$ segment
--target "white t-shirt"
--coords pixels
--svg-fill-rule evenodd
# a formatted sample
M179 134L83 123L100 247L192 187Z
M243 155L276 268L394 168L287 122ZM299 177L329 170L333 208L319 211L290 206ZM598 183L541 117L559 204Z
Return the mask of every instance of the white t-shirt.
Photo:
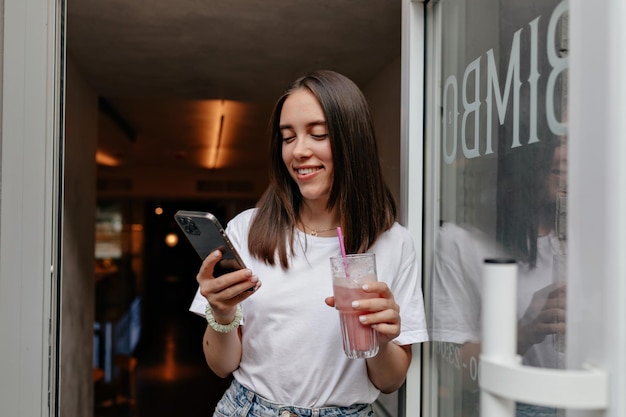
M325 305L324 299L333 294L329 257L341 255L337 237L314 237L297 231L295 238L295 255L287 272L279 266L272 267L252 257L248 251L248 230L255 209L250 209L238 215L228 224L227 233L245 263L260 279L262 287L242 304L243 314L242 336L243 354L240 366L233 374L240 383L273 402L314 408L328 406L347 406L357 403L373 403L380 393L368 379L365 360L348 359L343 352L338 311ZM376 254L378 280L386 282L393 292L401 312L401 333L393 342L403 345L422 342L428 339L425 320L421 285L420 266L411 237L405 228L396 223L390 230L381 235L370 251ZM207 300L197 292L190 310L203 316Z
M490 239L476 230L470 230L451 223L446 223L440 229L433 268L434 274L432 284L432 340L455 343L480 342L481 334L481 311L482 271L484 259L503 256L502 250ZM553 234L538 238L536 267L531 269L528 265L520 264L518 272L517 313L518 320L524 315L535 293L543 294L553 286L553 258L560 253L558 240ZM532 346L522 357L525 365L549 368L558 368L563 366L564 354L555 341L554 336L548 335L543 341Z

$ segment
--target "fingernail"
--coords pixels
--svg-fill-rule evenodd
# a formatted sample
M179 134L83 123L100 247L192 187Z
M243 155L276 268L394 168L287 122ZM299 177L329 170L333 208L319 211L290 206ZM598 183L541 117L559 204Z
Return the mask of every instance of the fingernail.
M366 291L369 289L369 285L368 284L364 284L362 287L363 290Z
M362 324L363 323L366 321L366 317L364 316L359 316L359 320Z
M353 301L351 304L352 307L354 308L358 308L360 305L359 301Z
M212 254L212 256L217 258L218 257L222 254L221 253L219 250L215 250Z
M250 278L251 283L252 282L255 283L259 281L259 280L258 276L254 275Z

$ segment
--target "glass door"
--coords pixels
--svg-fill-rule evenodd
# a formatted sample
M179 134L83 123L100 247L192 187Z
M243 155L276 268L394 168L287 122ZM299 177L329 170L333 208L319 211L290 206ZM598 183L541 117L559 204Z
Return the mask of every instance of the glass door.
M441 0L429 8L430 49L429 55L438 59L429 68L428 79L431 86L427 101L427 160L432 161L426 185L428 222L425 231L426 273L432 341L428 351L427 381L432 384L428 401L433 416L480 416L480 359L482 340L481 318L483 260L487 258L514 258L518 265L517 308L517 352L525 366L564 370L568 346L565 337L566 321L568 236L567 231L568 152L567 113L568 25L567 2L556 0L521 1L517 0ZM518 402L515 407L518 416L557 416L564 412L559 408Z
M626 83L623 79L626 55L619 42L626 41L624 25L626 6L621 2L596 4L579 0L442 0L427 4L426 56L424 253L425 293L430 323L431 341L424 351L424 392L422 416L485 416L485 391L496 391L498 400L511 400L510 416L620 416L626 413L625 387L626 311L623 300L626 296L626 220L626 144L624 140ZM487 284L484 263L487 258L513 259L517 267L517 283L511 299L501 299L502 314L512 306L516 363L501 372L494 382L493 364L483 350L487 345L483 318ZM573 389L592 379L598 395L589 404L580 399L589 393ZM531 393L547 381L555 382L545 390L556 393L532 397ZM522 374L524 383L510 383Z

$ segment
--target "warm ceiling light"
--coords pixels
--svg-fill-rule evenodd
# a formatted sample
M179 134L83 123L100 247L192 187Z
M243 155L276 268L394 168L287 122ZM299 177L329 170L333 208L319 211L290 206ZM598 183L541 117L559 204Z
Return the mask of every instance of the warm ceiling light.
M161 207L156 207L155 210L155 214L158 215L162 215L163 213L163 208Z
M178 235L175 233L168 233L165 237L165 242L167 246L172 247L176 246L178 242Z
M97 164L107 166L117 166L121 165L121 160L105 152L98 150L96 152L96 160Z

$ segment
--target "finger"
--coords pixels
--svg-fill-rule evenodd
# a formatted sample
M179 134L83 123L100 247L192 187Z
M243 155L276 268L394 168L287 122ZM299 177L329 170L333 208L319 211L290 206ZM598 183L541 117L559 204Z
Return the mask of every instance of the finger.
M547 335L555 333L555 323L540 323L542 324L537 324L528 329L528 336L532 343L533 344L541 343Z
M245 269L226 274L214 279L200 279L200 292L213 306L220 305L229 304L240 301L243 297L237 297L243 292L248 292L251 296L260 286L260 280L249 269Z
M559 334L565 334L566 327L566 323L562 322L554 322L550 323L545 323L535 326L533 329L534 334L539 335L545 337L546 335L558 333Z
M379 342L388 342L394 339L399 336L400 332L400 325L392 325L385 323L381 323L379 324L372 325L372 329L373 327L379 335Z
M548 296L549 298L553 298L562 297L566 296L566 288L565 284L563 284L550 292Z
M386 283L377 281L375 282L370 282L363 285L362 289L367 293L378 293L380 297L385 298L393 298L393 295Z
M222 291L240 283L247 283L249 288L251 285L251 283L254 284L258 281L258 277L255 276L251 270L246 268L241 270L230 272L220 276L212 280L217 291Z
M555 294L547 299L542 307L542 309L547 310L557 308L565 309L567 301L567 298L565 293L558 293L560 294Z
M557 323L561 322L562 323L566 322L566 310L559 308L552 308L550 309L544 309L538 316L536 321L539 323L543 323L550 324Z
M399 306L395 302L393 298L384 298L379 297L375 298L370 298L366 299L356 300L352 302L352 307L356 310L372 312L376 312L388 310L393 310L399 313Z
M366 314L359 316L359 320L364 324L368 324L369 325L382 323L397 324L400 322L400 316L398 311L394 309L384 309L386 310L375 311L371 311Z
M335 307L335 300L334 296L330 296L325 298L325 303L330 307Z
M237 284L217 293L212 293L206 298L214 311L221 312L228 311L255 293L261 286L261 282L259 281L254 288L254 291L248 291L249 287L248 285Z
M566 311L562 309L555 309L554 313L555 321L559 323L565 323L566 321Z
M215 250L206 257L203 261L201 265L200 269L196 278L199 284L203 280L214 278L213 277L214 268L217 262L221 259L222 255L221 251Z
M369 325L381 334L385 336L390 340L396 338L400 333L400 317L397 311L393 310L385 310L377 313L367 314L360 316L359 319L364 325Z
M247 269L242 269L244 270L235 271L221 276L211 281L214 292L219 294L221 298L229 299L233 298L241 293L257 286L260 282L257 276L253 274L251 270Z

